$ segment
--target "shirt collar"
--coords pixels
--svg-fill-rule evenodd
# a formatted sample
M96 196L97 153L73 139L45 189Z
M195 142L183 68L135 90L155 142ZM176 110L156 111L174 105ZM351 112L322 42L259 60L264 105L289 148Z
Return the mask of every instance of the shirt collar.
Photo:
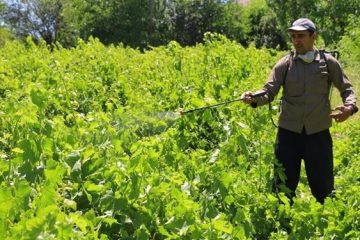
M318 61L316 62L320 61L321 57L319 51L316 49L314 49L315 55L314 61ZM298 60L299 59L298 54L295 50L294 55L294 60Z

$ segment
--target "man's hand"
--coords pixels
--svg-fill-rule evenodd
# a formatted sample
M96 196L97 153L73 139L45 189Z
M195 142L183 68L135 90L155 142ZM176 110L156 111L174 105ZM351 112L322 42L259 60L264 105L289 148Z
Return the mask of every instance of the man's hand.
M248 92L245 92L242 94L240 99L245 103L250 104L254 102L254 98L252 96L252 92L246 91Z
M344 106L339 106L335 108L335 111L330 114L330 117L334 119L335 119L336 122L342 122L349 118L352 114L352 106L350 105L342 105Z

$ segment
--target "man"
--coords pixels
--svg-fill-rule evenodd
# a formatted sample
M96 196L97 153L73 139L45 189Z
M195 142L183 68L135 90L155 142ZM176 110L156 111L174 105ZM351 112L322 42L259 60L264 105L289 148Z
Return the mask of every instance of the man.
M343 122L357 111L355 95L351 84L336 59L329 54L314 49L314 42L317 34L315 25L310 19L302 18L295 21L288 30L295 51L287 56L283 57L274 67L263 89L267 95L260 97L252 97L252 92L246 92L242 95L243 101L253 107L262 106L272 101L282 86L283 92L275 148L275 156L284 169L285 179L283 183L288 188L286 194L292 199L295 195L295 191L299 182L301 161L303 158L310 189L318 202L323 203L325 198L331 194L334 188L332 139L329 130L333 119L338 122ZM344 104L336 108L337 112L331 112L329 97L331 83L339 90ZM279 191L281 184L280 176L275 169L274 184L275 190Z

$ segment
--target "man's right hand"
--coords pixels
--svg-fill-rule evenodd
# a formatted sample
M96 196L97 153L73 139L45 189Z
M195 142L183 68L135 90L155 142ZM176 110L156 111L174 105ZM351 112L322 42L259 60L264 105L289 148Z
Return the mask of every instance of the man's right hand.
M255 101L253 97L252 96L252 92L246 91L248 92L245 92L242 94L240 99L245 103L250 104L254 102Z

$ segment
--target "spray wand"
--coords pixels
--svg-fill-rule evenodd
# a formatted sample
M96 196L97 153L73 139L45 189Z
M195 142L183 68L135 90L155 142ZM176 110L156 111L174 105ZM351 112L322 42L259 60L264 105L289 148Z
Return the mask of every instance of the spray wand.
M212 105L207 106L184 111L180 111L180 115L184 115L192 112L199 111L216 107L224 105L235 102L243 100L243 98L239 98L237 99L231 100L224 102ZM259 97L264 96L267 92L263 90L261 90L252 94L252 97Z

